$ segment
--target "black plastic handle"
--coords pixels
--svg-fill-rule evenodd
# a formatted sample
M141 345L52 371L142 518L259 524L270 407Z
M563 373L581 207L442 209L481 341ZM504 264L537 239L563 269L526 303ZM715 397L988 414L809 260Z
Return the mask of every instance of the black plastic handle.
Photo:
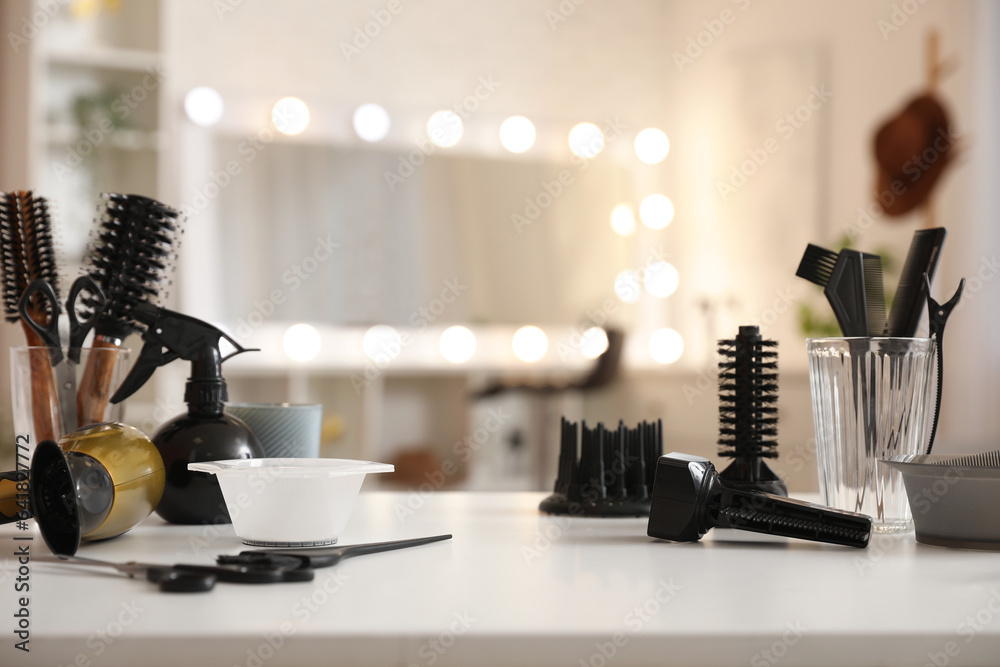
M105 293L90 275L79 276L73 283L67 301L67 312L70 324L69 351L68 356L73 363L80 363L80 351L87 336L103 312L107 304L107 299ZM80 294L85 292L90 295L90 303L77 304ZM80 304L91 310L91 314L81 319L79 315L79 308Z
M30 283L22 295L18 305L18 311L24 321L43 341L49 349L52 367L58 365L63 358L58 328L58 317L60 313L58 298L51 284L42 279L36 279ZM48 322L42 324L35 320L33 316L32 302L35 295L39 296L46 304L49 315Z
M207 574L181 570L169 567L151 568L147 570L146 575L147 580L158 585L160 590L164 592L177 592L181 593L200 592L206 592L213 589L218 579L215 574Z

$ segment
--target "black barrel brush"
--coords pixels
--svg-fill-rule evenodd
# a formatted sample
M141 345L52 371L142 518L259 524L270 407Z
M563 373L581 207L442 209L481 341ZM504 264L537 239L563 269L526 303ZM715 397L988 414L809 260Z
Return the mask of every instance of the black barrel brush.
M104 292L107 302L95 325L92 346L77 393L78 424L82 426L102 421L109 395L116 354L106 350L118 350L126 337L139 329L134 318L134 307L141 302L157 302L173 258L180 225L178 212L156 200L138 195L104 194L103 216L99 219L97 233L89 252L87 271ZM92 302L85 300L85 306L94 307Z
M2 274L4 315L8 322L22 321L28 346L44 348L45 342L20 316L18 305L29 284L38 279L46 280L58 294L58 274L52 234L52 225L47 202L44 197L37 197L30 191L0 193L0 236L2 240ZM31 401L35 441L58 439L62 432L58 395L53 376L48 350L39 349L29 351L31 378ZM34 321L44 326L49 326L51 317L57 317L36 294L37 299L27 304L26 308Z
M720 405L719 456L735 459L719 476L733 488L757 491L787 496L787 486L762 459L777 457L777 376L777 361L776 342L762 339L757 326L741 326L736 339L719 341L719 399Z

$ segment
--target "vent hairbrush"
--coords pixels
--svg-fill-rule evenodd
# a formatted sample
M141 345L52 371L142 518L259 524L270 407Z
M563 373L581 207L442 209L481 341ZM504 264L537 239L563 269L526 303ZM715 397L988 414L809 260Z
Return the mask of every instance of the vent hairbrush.
M776 342L762 339L757 326L741 326L736 339L719 341L718 350L721 358L719 364L719 455L734 460L719 476L735 488L760 491L787 496L787 487L765 462L764 458L777 458L777 408L777 361Z
M2 240L2 268L4 318L9 322L20 321L19 302L30 284L36 280L44 280L57 291L58 281L50 215L45 197L36 197L31 191L0 193L0 236ZM62 430L58 398L48 351L41 336L22 320L28 346L42 348L29 351L31 379L31 399L32 417L36 441L58 438ZM46 327L58 316L37 295L24 305L27 311L35 321Z
M82 426L102 421L111 388L110 384L116 355L101 351L121 347L125 338L139 329L134 317L134 309L140 303L157 301L173 259L179 228L179 213L154 199L137 195L105 194L104 211L98 222L98 229L89 254L87 271L103 292L107 301L94 326L93 350L88 357L77 395L78 424ZM97 307L97 303L84 298L84 309Z
M598 517L648 516L650 507L650 490L652 486L654 465L662 453L662 422L651 423L641 422L636 428L628 429L620 421L617 429L606 429L602 422L592 429L583 423L579 425L563 418L561 422L561 437L558 474L553 494L541 502L539 509L545 513Z

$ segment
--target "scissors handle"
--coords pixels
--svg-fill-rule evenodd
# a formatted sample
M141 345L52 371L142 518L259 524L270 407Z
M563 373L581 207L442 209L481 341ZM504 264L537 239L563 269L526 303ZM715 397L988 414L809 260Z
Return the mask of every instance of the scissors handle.
M43 279L36 279L29 284L22 295L18 305L18 311L22 319L32 331L38 335L49 349L51 364L56 367L63 359L61 345L59 340L58 319L60 310L57 296L51 284ZM39 300L45 304L40 310L35 303ZM43 323L38 321L36 317L43 319L47 316L47 320Z
M80 351L87 336L103 312L107 304L107 298L104 292L95 280L89 275L82 275L73 282L67 301L67 309L70 325L69 350L69 358L75 363L79 363L80 357ZM90 297L78 303L79 298L82 293L87 293ZM80 306L90 313L80 318Z
M263 584L293 581L308 581L313 579L313 570L290 570L273 566L249 565L219 566L203 565L178 564L170 567L173 571L189 574L214 575L218 581L247 584Z
M218 579L214 574L190 572L169 567L153 568L147 570L146 577L148 581L158 584L159 589L164 592L179 592L183 593L196 592L205 592L213 589Z

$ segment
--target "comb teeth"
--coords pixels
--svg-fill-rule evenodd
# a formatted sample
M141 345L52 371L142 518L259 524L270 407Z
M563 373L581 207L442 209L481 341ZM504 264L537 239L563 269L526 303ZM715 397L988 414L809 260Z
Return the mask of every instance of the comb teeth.
M3 303L5 319L12 323L19 319L18 304L22 295L32 281L39 279L47 280L58 296L59 284L56 256L52 235L52 225L47 202L44 197L37 197L30 191L18 191L0 194L0 235L2 242ZM42 314L42 303L31 304Z
M159 297L166 274L172 266L176 238L179 228L179 212L153 199L138 195L104 194L104 212L98 223L99 227L89 253L89 267L87 271L103 290L109 301L94 330L101 335L111 335L121 338L138 329L134 319L134 307L143 301L155 302ZM96 304L92 298L83 298L84 308L92 313Z
M940 461L934 462L933 465L954 466L964 466L990 468L1000 468L1000 450L956 457Z
M808 244L795 275L822 287L826 286L831 277L838 258L838 253L812 244Z
M741 326L736 339L719 341L718 352L722 358L719 363L719 398L720 404L719 455L732 458L776 458L777 412L777 355L775 342L762 339L757 326Z
M867 253L862 253L862 261L869 336L881 336L885 330L886 320L886 308L883 277L882 262L881 256Z

